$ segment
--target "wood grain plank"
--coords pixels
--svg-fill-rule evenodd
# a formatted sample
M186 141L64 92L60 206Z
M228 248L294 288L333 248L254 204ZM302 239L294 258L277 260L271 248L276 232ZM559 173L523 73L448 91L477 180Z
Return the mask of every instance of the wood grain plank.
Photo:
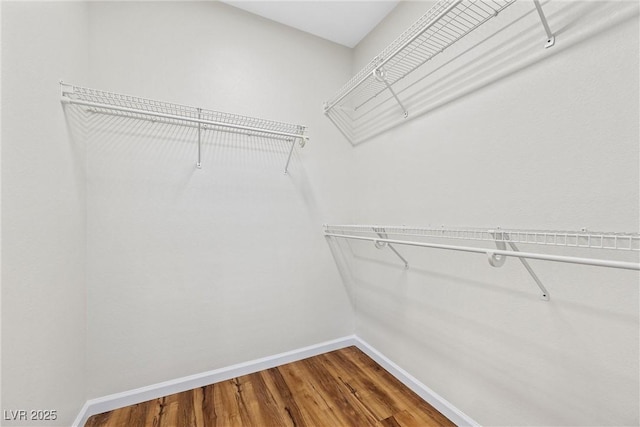
M353 393L351 388L346 384L340 380L340 376L324 358L319 357L308 359L301 361L301 365L307 369L307 375L313 379L317 392L323 395L329 407L336 415L342 425L359 426L374 425L377 420L376 416L367 406L362 404L361 400Z
M214 405L217 410L217 415L215 426L243 427L235 392L236 387L233 379L216 384L214 387Z
M398 402L393 392L394 390L385 382L378 378L379 373L372 374L363 371L361 366L356 365L350 358L338 352L331 352L322 356L326 364L333 367L336 372L337 379L350 389L351 393L366 410L374 415L377 420L381 420L390 416L404 409L404 405Z
M202 398L201 402L202 412L202 427L217 427L217 414L218 412L215 404L214 391L215 383L201 388Z
M388 402L394 414L404 410L411 410L415 417L425 425L456 426L452 422L408 388L392 375L356 347L349 347L343 352L332 352L334 357L340 358L347 367L363 374L364 380L362 384L369 392L377 395L379 400Z
M160 405L159 422L158 427L173 427L178 426L178 394L174 394L164 397L161 401Z
M131 406L125 408L123 408L122 411L118 411L118 413L113 414L110 422L116 427L122 427L126 426L129 420L129 416L131 411Z
M112 412L107 412L95 415L90 417L85 424L85 427L95 427L106 426L110 425L110 419L112 415L113 415L115 411L110 411Z
M164 398L159 398L161 399L157 399L145 402L147 404L146 421L144 425L150 427L159 427L160 423L160 417L161 405Z
M284 425L298 427L306 427L307 424L298 403L294 398L292 392L278 368L272 368L261 372L267 388L277 402L279 408L284 408L286 415Z
M278 391L277 389L269 388L262 372L258 372L249 376L253 385L252 390L254 394L254 398L257 405L257 410L259 414L258 419L268 426L286 426L291 425L291 418L284 416L284 406L281 400L275 397L274 393Z
M322 395L318 393L302 365L298 363L292 363L276 368L281 374L292 393L291 396L299 408L305 425L312 426L326 425L327 427L334 426L338 427L344 425L341 421L331 409Z
M185 427L197 427L194 400L197 388L176 395L176 399L177 413L176 412L177 425Z

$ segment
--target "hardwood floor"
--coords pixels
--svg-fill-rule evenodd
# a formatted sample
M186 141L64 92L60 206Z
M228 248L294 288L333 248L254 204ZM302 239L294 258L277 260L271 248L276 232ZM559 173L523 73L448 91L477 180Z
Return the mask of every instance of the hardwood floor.
M284 426L298 427L311 426L355 426L393 427L428 426L455 426L451 422L358 349L353 346L314 357L214 384L93 416L86 423L85 427L153 427Z

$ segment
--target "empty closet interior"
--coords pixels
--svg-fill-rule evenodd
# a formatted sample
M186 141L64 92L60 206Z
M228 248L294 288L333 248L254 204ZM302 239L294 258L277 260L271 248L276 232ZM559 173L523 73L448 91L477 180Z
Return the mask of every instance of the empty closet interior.
M1 2L2 246L2 425L83 425L91 415L205 385L207 381L245 374L355 345L457 425L640 425L640 397L640 115L639 4L625 1L444 0L429 2L400 1L355 47L348 47L220 2ZM54 420L33 419L35 415L56 411Z

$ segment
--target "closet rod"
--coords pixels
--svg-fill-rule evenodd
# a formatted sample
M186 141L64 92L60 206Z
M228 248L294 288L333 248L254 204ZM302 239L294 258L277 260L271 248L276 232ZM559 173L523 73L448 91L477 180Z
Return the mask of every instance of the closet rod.
M640 271L640 263L629 262L565 256L553 255L535 253L504 250L451 245L436 244L412 241L379 238L336 233L324 231L325 236L357 240L370 241L376 243L386 243L440 249L486 254L490 258L496 256L508 256L512 257L534 259L577 264L623 269Z
M62 101L67 103L97 108L102 108L112 110L157 117L215 126L244 130L257 133L263 133L285 137L304 140L309 138L302 135L266 129L262 129L249 126L214 121L170 114L112 105L63 97Z

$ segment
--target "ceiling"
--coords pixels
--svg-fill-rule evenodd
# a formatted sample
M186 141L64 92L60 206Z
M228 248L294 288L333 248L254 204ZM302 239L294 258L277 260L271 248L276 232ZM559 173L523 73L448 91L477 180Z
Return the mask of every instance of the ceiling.
M326 0L311 1L307 0L270 1L221 0L225 3L263 17L334 42L348 47L353 48L398 4L399 0L330 1Z

